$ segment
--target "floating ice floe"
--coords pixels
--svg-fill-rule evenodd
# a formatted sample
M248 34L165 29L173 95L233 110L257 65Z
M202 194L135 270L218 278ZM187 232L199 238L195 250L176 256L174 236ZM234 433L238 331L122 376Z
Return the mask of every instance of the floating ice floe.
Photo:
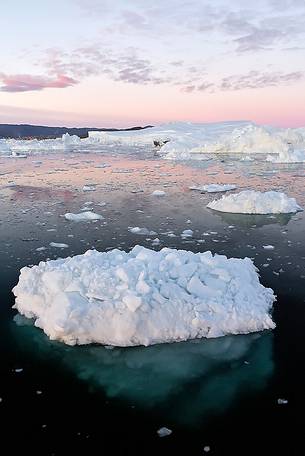
M68 248L69 246L67 244L63 243L58 243L52 242L49 244L51 247L60 248Z
M163 437L168 436L172 434L172 430L169 429L165 427L161 427L163 428L160 428L157 432L159 436L159 437Z
M40 262L38 266L22 268L18 283L13 290L16 297L14 308L27 317L35 319L35 325L43 330L52 339L62 341L70 345L96 343L119 346L147 345L206 337L213 338L230 334L250 333L276 327L269 315L275 298L273 291L260 284L257 269L249 258L242 259L232 258L207 252L196 254L188 251L165 248L158 252L137 245L128 253L117 249L107 252L88 251L82 255L44 262Z
M286 405L288 404L288 400L286 399L279 398L277 401L278 404L281 405Z
M181 237L184 238L191 238L193 235L193 230L189 229L184 230L181 234Z
M223 192L234 190L238 187L237 186L233 184L205 184L207 185L197 186L193 186L189 187L190 190L194 190L204 192L210 193Z
M291 213L295 213L303 209L297 204L295 198L288 197L285 193L274 191L260 192L251 190L247 190L236 194L224 195L221 199L210 202L206 207L222 212L252 214L268 214Z
M158 190L154 190L152 194L153 196L162 197L166 195L165 191Z
M96 185L84 185L82 189L84 192L91 191L95 191L96 189Z
M145 235L155 235L158 234L154 231L146 229L148 228L142 227L129 227L129 231L134 234Z
M77 213L67 213L64 215L65 219L70 220L68 221L73 221L77 222L82 221L88 221L101 220L105 218L101 215L90 211L83 211L85 212Z

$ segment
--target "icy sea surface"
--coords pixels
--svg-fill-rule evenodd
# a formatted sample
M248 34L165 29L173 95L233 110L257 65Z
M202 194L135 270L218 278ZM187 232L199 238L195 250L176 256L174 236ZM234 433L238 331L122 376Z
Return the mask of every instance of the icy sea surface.
M80 154L0 159L0 248L1 268L0 345L1 355L0 394L1 434L9 442L11 455L20 450L41 455L78 454L130 455L173 454L201 455L206 453L224 455L302 454L302 421L299 417L305 407L303 363L305 352L304 324L305 320L305 232L304 213L275 215L243 215L217 212L206 208L207 204L222 195L192 191L188 187L212 184L236 184L238 190L283 191L305 208L305 164L275 164L260 160L246 162L234 157L206 161L168 162L152 157L78 153ZM50 340L28 320L11 310L14 301L11 289L17 282L21 267L50 259L83 253L91 247L102 251L118 248L128 251L137 244L158 250L163 247L181 248L197 252L210 251L232 257L251 257L258 267L263 285L271 287L277 296L273 314L277 329L260 333L145 347L119 348L96 346L71 347ZM79 214L83 212L93 212L103 217L77 221L64 218L66 213ZM172 434L162 437L156 432L163 427L170 429ZM154 190L165 192L162 197L153 195Z

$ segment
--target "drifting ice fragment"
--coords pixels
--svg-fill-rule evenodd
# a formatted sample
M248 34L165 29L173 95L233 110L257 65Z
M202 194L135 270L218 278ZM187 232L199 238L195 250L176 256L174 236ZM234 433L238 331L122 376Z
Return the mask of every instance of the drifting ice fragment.
M189 238L193 236L193 231L189 229L188 229L186 230L185 230L181 233L181 237L184 238Z
M141 235L155 235L158 234L154 231L151 231L144 227L131 227L128 229L131 233Z
M63 243L58 243L52 242L49 244L51 247L60 248L66 248L70 247L68 245Z
M274 250L274 246L272 245L265 245L262 247L266 250Z
M158 190L154 190L156 191L153 191L152 195L155 196L161 197L165 196L166 193L164 191Z
M79 221L80 221L101 220L105 218L99 214L95 213L91 211L84 211L86 212L76 213L66 213L64 216L66 220L78 222Z
M163 437L168 436L171 434L172 434L172 430L169 429L165 427L161 427L163 428L160 428L157 432L159 436L159 437Z

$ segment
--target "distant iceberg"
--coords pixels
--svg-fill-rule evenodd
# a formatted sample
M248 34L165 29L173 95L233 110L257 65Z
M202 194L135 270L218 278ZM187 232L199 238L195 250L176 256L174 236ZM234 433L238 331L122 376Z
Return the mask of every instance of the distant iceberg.
M128 253L116 249L106 252L88 251L82 255L44 262L40 262L38 266L22 268L18 284L13 290L16 297L14 308L27 317L35 319L35 325L43 330L52 340L58 340L70 345L95 343L118 346L148 345L199 338L213 338L230 334L244 334L274 328L270 313L275 297L272 290L260 284L257 270L250 258L240 259L212 254L208 252L196 254L188 251L165 248L158 252L137 245Z
M251 161L251 155L260 154L270 155L269 161L292 162L305 161L305 128L287 129L268 126L259 126L249 121L232 121L230 122L204 123L174 122L140 130L107 132L103 131L88 131L88 138L81 139L76 135L71 136L67 133L60 138L40 140L18 140L14 139L0 140L0 154L18 152L31 154L56 151L62 152L81 151L101 151L101 148L111 151L120 147L145 150L156 151L162 158L178 160L194 158L204 159L211 154L241 154Z
M106 144L123 144L131 146L159 146L162 158L173 159L188 159L203 154L253 154L271 154L288 153L296 146L305 148L305 128L291 129L284 129L265 126L259 126L251 122L243 121L235 121L231 122L206 123L176 122L165 124L147 129L130 132L89 132L89 139Z

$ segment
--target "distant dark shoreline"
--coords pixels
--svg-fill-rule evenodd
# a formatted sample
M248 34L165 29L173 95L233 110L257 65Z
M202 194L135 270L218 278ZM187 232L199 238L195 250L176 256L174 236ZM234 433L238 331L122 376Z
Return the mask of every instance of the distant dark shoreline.
M138 126L133 127L124 129L112 128L96 128L86 127L80 128L58 127L43 126L23 124L0 124L0 138L27 139L35 138L40 139L53 139L61 136L66 133L72 135L76 135L82 138L88 137L88 131L126 131L139 130L152 127L149 125L144 127Z

